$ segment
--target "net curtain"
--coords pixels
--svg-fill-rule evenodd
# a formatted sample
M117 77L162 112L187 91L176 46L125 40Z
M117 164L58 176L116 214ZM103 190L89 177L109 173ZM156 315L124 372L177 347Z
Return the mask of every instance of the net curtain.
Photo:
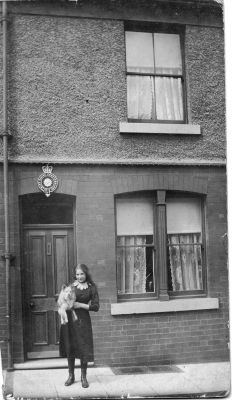
M161 120L183 120L183 107L182 84L180 78L159 77L145 76L129 76L127 78L128 113L128 117L132 119L143 119L150 120L154 119Z
M118 199L116 204L117 216L117 271L118 289L120 293L146 293L146 237L153 234L153 209L152 200L145 198L131 198L129 199Z
M199 290L203 289L202 274L202 254L201 250L202 230L201 202L199 198L171 198L167 200L167 222L168 244L168 251L173 291L184 291Z

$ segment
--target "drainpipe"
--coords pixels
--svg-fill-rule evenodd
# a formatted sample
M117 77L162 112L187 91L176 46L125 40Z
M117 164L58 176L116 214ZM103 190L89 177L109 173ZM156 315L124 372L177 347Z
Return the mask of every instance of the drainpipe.
M2 18L3 40L3 135L3 161L4 195L4 210L5 232L5 252L3 257L5 261L6 273L6 308L7 330L7 348L8 370L13 369L12 354L12 339L11 320L10 315L11 315L10 292L10 263L11 259L10 248L9 221L9 187L8 164L8 139L9 135L8 130L8 124L7 101L7 1L2 1Z

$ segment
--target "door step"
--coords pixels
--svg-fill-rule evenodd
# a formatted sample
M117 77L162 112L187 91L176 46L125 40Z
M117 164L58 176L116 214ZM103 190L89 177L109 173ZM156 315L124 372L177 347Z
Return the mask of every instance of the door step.
M24 370L43 369L57 369L61 368L62 369L66 369L68 366L67 359L65 358L50 358L52 359L29 360L22 363L15 363L13 366L15 370ZM80 360L76 358L75 367L80 367ZM94 362L90 362L89 361L88 366L92 367L94 366Z
M39 360L44 359L59 358L59 351L57 350L50 351L52 350L48 351L44 351L30 352L27 353L27 358L28 360L41 359Z

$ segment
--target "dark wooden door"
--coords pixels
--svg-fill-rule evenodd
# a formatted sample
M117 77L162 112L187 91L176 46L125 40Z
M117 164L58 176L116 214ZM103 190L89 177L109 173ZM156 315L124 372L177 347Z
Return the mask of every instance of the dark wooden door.
M25 341L27 358L41 358L54 357L58 356L59 330L59 317L57 310L56 299L63 283L69 282L72 278L72 272L74 264L73 237L73 228L54 228L44 228L24 229L24 292L25 306L24 310L25 318Z

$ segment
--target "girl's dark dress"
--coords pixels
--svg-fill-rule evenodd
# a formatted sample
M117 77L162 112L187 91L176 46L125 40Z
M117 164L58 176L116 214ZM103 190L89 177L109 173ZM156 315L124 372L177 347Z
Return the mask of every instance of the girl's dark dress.
M72 315L71 311L67 310L68 323L64 325L61 325L60 334L60 341L59 348L61 357L73 358L77 358L81 359L85 362L92 361L94 360L93 344L92 327L90 316L88 311L79 307L75 312L77 316L77 320L73 321ZM99 299L97 289L95 285L88 284L88 288L82 290L75 287L76 295L76 302L84 303L89 305L89 310L95 312L99 310Z

